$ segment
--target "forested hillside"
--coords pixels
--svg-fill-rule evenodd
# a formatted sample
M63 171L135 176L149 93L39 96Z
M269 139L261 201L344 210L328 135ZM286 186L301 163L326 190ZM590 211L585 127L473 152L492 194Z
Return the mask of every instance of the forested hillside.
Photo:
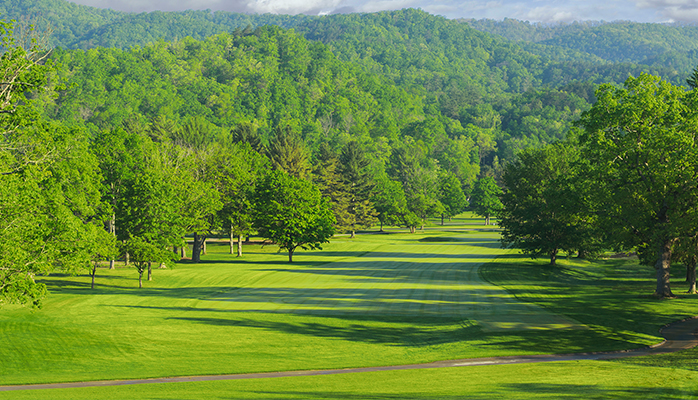
M412 9L366 14L313 16L251 15L207 11L126 13L80 6L60 0L6 1L0 3L5 16L52 27L53 58L63 66L54 82L63 82L69 87L47 105L46 114L50 118L87 124L94 131L122 125L126 121L149 123L158 118L183 126L195 120L212 132L227 131L244 122L257 127L264 142L269 139L274 129L289 127L301 133L314 154L324 141L337 148L351 138L364 141L370 148L379 149L378 138L386 141L388 150L408 136L424 143L425 156L443 162L444 143L463 136L474 143L468 153L476 171L498 177L502 166L523 148L540 146L565 138L572 122L595 101L593 93L598 83L620 83L645 71L682 85L693 65L695 28L652 24L611 23L582 23L546 26L514 21L454 21ZM468 188L474 178L461 171L459 176Z
M448 218L465 210L471 193L474 209L489 217L496 193L507 165L514 165L524 149L539 148L564 140L572 127L596 101L595 92L599 83L621 84L630 76L652 71L682 85L688 75L671 67L672 54L659 47L679 44L689 34L667 30L662 39L610 58L631 34L641 43L643 31L623 25L583 25L538 32L541 27L503 21L504 27L523 28L524 36L540 42L518 42L474 29L471 25L411 9L375 13L312 17L198 12L129 14L94 9L56 0L1 1L6 16L21 20L14 26L0 23L4 52L0 60L8 76L5 133L0 151L0 170L13 179L1 181L4 193L20 193L0 203L7 211L16 208L17 198L35 199L34 211L18 216L30 227L36 215L45 216L56 229L17 239L30 245L22 260L44 257L43 271L94 263L120 256L132 260L140 275L155 262L170 262L184 235L194 235L194 261L198 261L206 235L225 234L239 239L255 231L292 253L297 246L317 247L335 232L352 233L378 224L417 229L430 217ZM605 49L573 44L593 29L619 28L616 33L598 39ZM55 48L24 47L33 20L39 37L47 33ZM80 260L57 265L50 255L31 253L44 244L57 254L79 255ZM76 189L73 198L48 198L41 185ZM33 267L11 261L6 270L31 281ZM16 293L14 301L36 301L43 289L33 285L33 293ZM657 67L634 62L636 57L655 58ZM10 213L0 215L0 224L15 224ZM693 53L687 46L682 63L689 65ZM61 152L82 163L62 163ZM32 76L31 91L18 76ZM54 244L53 237L81 236ZM71 183L80 176L87 190ZM60 216L51 209L57 204L62 206ZM40 143L35 154L26 153Z
M676 24L639 23L630 21L608 22L589 21L550 25L536 24L509 19L501 21L487 20L462 20L466 23L476 29L496 35L517 42L531 52L556 58L573 59L599 63L627 63L647 65L654 73L680 84L684 83L681 79L698 64L698 26L691 26Z

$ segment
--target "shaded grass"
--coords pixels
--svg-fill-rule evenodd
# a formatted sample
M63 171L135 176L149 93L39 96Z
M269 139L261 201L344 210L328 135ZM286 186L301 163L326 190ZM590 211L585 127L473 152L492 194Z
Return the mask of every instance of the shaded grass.
M522 344L532 336L528 331L518 335L484 332L479 325L460 314L458 277L462 265L477 265L507 251L498 248L496 234L483 234L456 247L451 244L414 245L422 235L363 235L354 240L339 238L319 252L299 252L293 264L284 263L285 255L272 246L247 246L243 260L227 254L227 244L211 244L202 264L181 263L167 270L154 270L154 280L138 290L135 269L98 270L96 290L89 290L89 276L53 275L42 279L52 291L43 310L5 309L0 318L0 382L7 384L289 370L339 368L428 362L441 359L529 353L548 349L556 341L540 342L540 349L526 349Z
M457 220L443 228L431 225L418 234L362 235L355 239L338 238L319 252L298 252L292 265L272 246L247 246L243 260L227 254L227 244L211 244L202 264L181 263L168 270L154 270L155 280L138 290L135 269L98 270L96 290L89 290L89 276L54 275L42 279L52 291L44 310L33 312L19 308L5 308L0 316L0 382L6 384L357 367L419 363L447 359L545 353L562 353L633 348L659 342L658 330L663 324L698 313L694 296L665 302L646 297L652 290L653 271L630 260L592 261L562 260L558 269L499 248L497 232L477 231ZM39 391L28 396L50 393L50 398L265 398L454 398L467 395L478 398L498 398L561 397L617 398L638 397L686 398L687 388L695 388L693 371L660 368L680 361L668 359L635 366L606 362L560 363L561 367L537 366L476 367L433 371L404 371L346 376L187 384L141 385L137 387ZM588 329L487 330L478 320L492 310L494 317L509 318L502 311L512 297L587 325ZM506 289L478 297L463 297L466 292L482 293L482 288L467 285L467 270L499 256L479 270L481 277ZM13 392L11 399L25 392Z
M558 266L550 266L544 261L499 259L495 262L486 264L479 271L483 278L504 288L519 300L539 305L552 312L564 315L589 326L595 331L611 333L622 336L631 332L649 337L658 337L658 330L666 324L698 314L698 297L687 295L673 300L659 300L651 296L653 289L654 269L638 265L636 259L616 259L589 261L576 259L559 260ZM676 290L676 282L681 282L683 271L674 267L672 279Z

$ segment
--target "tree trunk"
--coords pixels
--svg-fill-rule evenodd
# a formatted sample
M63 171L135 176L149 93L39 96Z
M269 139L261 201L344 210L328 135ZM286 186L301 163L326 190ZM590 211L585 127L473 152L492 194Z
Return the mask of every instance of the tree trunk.
M116 234L115 219L115 214L112 214L112 215L109 222L109 233L111 233L115 238ZM114 270L115 268L115 261L112 257L112 259L110 259L110 270Z
M292 256L293 258L294 249L289 249L288 251L289 259L289 263L292 263L293 261Z
M443 213L441 216L441 225L444 226L444 221L445 217Z
M380 224L380 232L383 232L384 231L383 226L383 221L381 220L379 220Z
M659 244L658 249L657 260L655 266L657 273L657 283L655 292L655 296L662 298L669 298L674 296L670 288L670 270L672 250L674 239L665 239Z
M150 262L148 262L147 276L147 280L150 281L152 281L152 263Z
M181 258L186 258L187 256L187 251L188 245L185 239L184 245L181 248L181 255L180 253Z
M173 246L173 252L176 254L180 253L179 252L178 246Z
M485 225L488 226L490 225L490 216L488 213L485 218Z
M203 255L207 255L207 246L206 239L208 239L204 237L202 241L202 253Z
M229 250L229 254L234 254L234 233L233 228L231 223L230 229L230 233Z
M688 270L688 276L689 288L688 293L691 294L696 294L696 265L695 258L692 264L692 265Z
M142 288L142 283L143 269L139 269L138 272L139 270L139 288Z
M127 267L130 263L130 256L128 252L125 252L125 264Z
M691 265L693 261L689 261L685 263L686 271L686 275L685 282L689 283L691 280ZM692 256L691 258L693 258ZM695 265L694 263L693 265Z
M194 239L192 251L192 262L197 263L201 262L200 261L201 252L202 248L202 238L195 231L194 235Z
M355 231L353 230L352 229L350 238L355 238Z
M241 233L238 237L237 250L237 255L238 257L242 257L243 253L242 250L243 236Z
M551 265L555 266L556 264L558 249L555 249L550 252L550 265Z
M95 264L93 266L91 276L91 289L94 289L95 282L95 278L97 266L97 265L96 261Z

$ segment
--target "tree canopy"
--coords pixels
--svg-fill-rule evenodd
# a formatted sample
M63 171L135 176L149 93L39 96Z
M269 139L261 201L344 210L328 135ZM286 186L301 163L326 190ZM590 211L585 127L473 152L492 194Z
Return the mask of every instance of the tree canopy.
M657 273L656 295L660 297L673 297L669 277L673 246L679 237L693 236L695 210L698 198L698 182L695 178L698 173L698 146L696 142L696 90L686 92L684 88L675 86L654 76L644 74L636 78L629 78L622 89L604 84L597 92L598 102L579 121L584 130L580 138L585 154L589 158L599 210L615 243L647 250L644 259L655 266Z
M328 242L329 238L334 234L334 227L335 219L328 201L312 183L292 176L282 171L273 171L262 180L257 187L254 197L254 201L257 206L254 215L254 225L260 235L270 240L288 252L289 262L293 262L293 254L298 247L305 249L321 249L321 245Z

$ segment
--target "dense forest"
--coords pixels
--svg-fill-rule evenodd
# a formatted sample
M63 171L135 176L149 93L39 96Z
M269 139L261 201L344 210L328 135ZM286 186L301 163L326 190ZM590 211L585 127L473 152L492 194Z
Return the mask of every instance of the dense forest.
M353 233L376 224L401 226L414 232L430 217L450 218L470 206L489 220L507 173L531 149L546 149L577 134L573 126L593 108L599 83L619 87L630 77L652 73L680 86L687 80L695 50L689 43L694 31L689 27L626 23L543 26L513 21L454 21L412 9L366 14L311 16L251 15L203 11L129 14L80 6L60 0L0 1L0 14L18 22L3 25L4 144L0 149L3 192L23 194L2 200L0 243L11 243L24 236L22 251L13 259L3 259L3 295L8 301L31 302L40 300L44 290L33 282L32 274L89 265L94 275L98 261L122 258L135 264L141 277L153 262L171 262L185 235L194 235L194 261L199 258L207 236L227 234L241 256L242 237L257 232L289 251L289 262L296 247L316 248L333 233ZM301 232L278 231L278 220L297 218L293 225L315 228ZM306 211L271 221L266 217L290 209ZM27 202L21 214L13 213L18 201ZM294 201L279 209L272 205Z

